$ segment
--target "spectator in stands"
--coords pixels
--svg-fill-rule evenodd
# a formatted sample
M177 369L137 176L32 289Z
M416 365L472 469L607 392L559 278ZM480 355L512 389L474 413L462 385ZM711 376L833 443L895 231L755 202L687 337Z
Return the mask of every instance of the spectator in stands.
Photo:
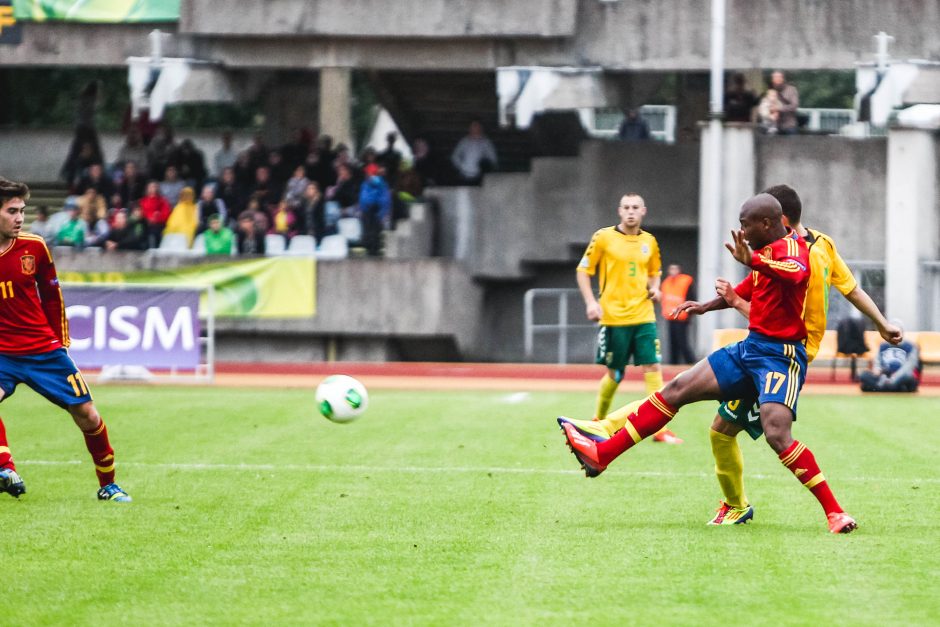
M224 201L216 196L216 186L210 183L203 186L197 208L198 225L197 229L197 233L201 233L208 228L208 220L210 216L217 215L225 225L228 221L228 207Z
M727 122L751 122L753 118L753 110L759 104L759 99L754 91L749 88L744 74L737 72L732 75L729 87L724 94L724 117Z
M278 150L272 150L269 154L268 168L271 180L275 189L279 191L278 196L279 201L288 180L291 176L292 172L287 166L280 151Z
M164 124L159 127L156 134L148 146L148 161L150 168L149 176L158 180L163 177L167 167L170 163L171 158L177 147L174 137L173 131L170 126Z
M58 230L51 225L49 217L49 208L45 205L39 205L36 209L36 215L29 227L29 232L33 234L41 237L45 240L47 244L53 244Z
M247 192L253 185L255 181L256 169L251 168L251 161L249 153L246 150L237 155L236 162L233 168L236 183L241 190L245 191L247 201Z
M184 139L180 144L177 150L171 157L171 161L177 168L180 179L187 185L195 189L200 188L205 180L207 175L203 153L196 148L191 139Z
M86 172L80 179L78 187L82 190L86 190L93 187L102 198L109 198L113 192L114 187L111 179L105 174L103 165L99 163L94 163L89 166Z
M799 94L796 87L786 82L784 72L777 70L771 74L771 88L776 91L778 103L775 108L778 114L777 127L780 134L794 134L798 131L797 111L799 104Z
M296 167L293 174L286 184L284 198L292 207L296 207L300 204L303 194L310 182L306 175L305 167L302 165Z
M148 236L148 248L158 247L162 238L163 231L171 211L171 206L165 197L160 194L159 182L155 181L150 181L147 186L145 196L139 202L143 216L147 224Z
M222 135L222 146L215 154L213 158L213 177L221 178L222 172L227 168L233 167L237 158L237 153L232 146L233 136L231 131L225 131Z
M227 210L226 215L222 217L224 224L228 225L245 207L247 200L247 196L244 189L237 182L234 168L228 167L223 170L214 194L224 203Z
M198 225L197 206L195 202L195 194L193 188L187 186L182 189L177 203L172 210L164 228L164 235L171 234L183 234L186 238L187 246L191 247Z
M651 139L650 129L648 123L641 117L638 109L633 108L627 110L618 130L618 136L620 140L627 142L634 142L647 141Z
M234 238L234 233L224 223L220 215L213 215L208 218L208 228L203 234L206 255L212 256L219 255L230 256L232 251Z
M183 188L187 186L186 182L180 179L177 168L172 165L166 166L164 177L159 186L161 195L173 206L178 202L180 193Z
M107 204L104 198L98 194L94 187L89 187L84 192L77 200L77 204L79 208L81 217L91 227L94 225L95 221L101 218L106 218L107 214Z
M254 172L260 167L269 165L269 150L264 141L262 135L259 133L253 136L252 143L246 151L248 160L249 172Z
M286 200L282 200L278 204L273 213L271 219L271 224L267 233L281 235L285 240L286 244L295 233L296 218L294 211Z
M384 228L388 228L391 217L391 197L389 188L384 176L384 170L380 165L370 164L366 169L365 173L367 177L360 189L359 203L360 219L362 226L362 242L370 256L379 256L381 248L381 234Z
M422 187L433 186L447 181L447 164L432 149L426 139L420 137L415 139L413 149L413 169L420 176Z
M358 185L354 177L352 166L348 164L339 164L337 168L337 179L336 184L327 189L326 198L329 201L335 201L344 209L355 205L358 200L359 194Z
M916 392L919 386L921 367L918 348L905 338L898 346L883 341L874 362L872 370L864 371L860 374L861 387L862 391L877 392ZM894 325L902 326L901 322L897 320L891 320Z
M70 154L63 166L61 173L64 179L72 192L77 191L80 178L82 177L90 166L94 164L103 164L104 161L100 151L96 146L96 143L92 141L85 141L80 143L76 155Z
M87 229L87 224L81 217L79 208L77 204L68 205L68 220L62 225L57 233L55 240L55 245L60 246L67 246L81 249L84 246Z
M298 128L292 141L285 144L279 149L284 165L285 169L292 172L299 166L304 165L313 143L313 134L308 128Z
M261 166L256 169L254 184L249 189L249 196L258 199L260 205L260 209L266 212L280 200L281 194L281 189L277 187L276 182L272 180L269 167Z
M761 129L768 134L775 134L780 131L779 124L780 115L779 110L780 103L777 91L769 88L762 98L758 106L757 113L757 120Z
M69 221L72 206L77 206L77 197L69 195L66 199L62 208L49 216L49 223L47 228L52 235L52 239L50 243L54 243L56 237L59 231L64 224Z
M482 124L477 119L470 123L468 134L459 141L451 156L451 160L463 182L469 184L478 184L481 180L483 174L493 170L497 167L498 161L495 147L490 139L485 136Z
M238 216L236 237L238 254L243 255L263 255L265 252L265 232L257 227L255 211L247 210Z
M137 126L130 126L125 137L125 141L119 149L114 164L115 168L120 169L124 167L128 162L134 162L142 172L147 172L149 168L148 154L148 150L141 135L140 130Z
M129 216L125 210L116 211L113 216L113 223L111 229L103 243L103 247L106 251L123 250L144 250L147 246L147 227L140 210L139 204L135 204L134 212L136 217Z
M121 211L128 212L128 206L124 203L119 193L113 193L108 204L108 211L109 221L113 224L113 217L116 212Z
M337 153L333 149L331 135L320 135L313 150L308 155L305 161L306 173L307 178L317 183L320 190L325 190L336 183L337 177L336 167Z
M135 161L127 161L123 167L123 173L120 181L117 187L117 191L121 197L122 204L128 206L142 197L146 188L146 180L141 170Z
M326 234L325 203L317 183L311 181L306 186L295 213L297 220L296 231L300 234L314 236L317 246Z
M385 178L389 185L393 187L396 185L399 171L401 166L402 158L402 153L398 151L395 147L398 137L397 132L389 132L386 136L386 149L377 155L377 161L384 169L386 174Z

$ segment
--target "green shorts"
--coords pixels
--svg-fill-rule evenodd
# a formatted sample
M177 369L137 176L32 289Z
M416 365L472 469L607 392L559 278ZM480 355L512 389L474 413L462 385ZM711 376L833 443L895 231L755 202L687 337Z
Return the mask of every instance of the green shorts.
M736 425L742 428L755 440L759 439L763 434L763 429L760 420L760 408L758 402L754 399L739 400L741 399L721 403L718 409L718 414L723 420Z
M652 365L661 363L660 343L657 334L657 328L654 322L623 326L600 326L597 334L596 362L616 371L623 372L631 360L636 365Z

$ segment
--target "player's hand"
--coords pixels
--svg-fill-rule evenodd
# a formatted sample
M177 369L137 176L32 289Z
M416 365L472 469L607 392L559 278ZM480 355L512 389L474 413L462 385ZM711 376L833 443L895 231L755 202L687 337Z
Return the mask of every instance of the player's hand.
M883 328L879 329L879 332L883 339L893 345L899 345L903 340L903 331L899 326L889 323Z
M705 313L703 305L696 301L685 301L676 307L670 315L671 319L676 319L683 312L692 315L701 315Z
M658 289L648 289L648 298L654 302L660 302L661 298L661 291Z
M728 281L722 277L718 277L715 283L716 293L723 298L730 307L735 308L740 300L742 300L734 290L734 286Z
M595 301L595 302L588 304L586 308L586 315L589 320L594 321L599 321L602 317L603 311L599 303Z
M745 238L743 230L732 230L731 235L734 243L725 243L725 247L729 250L735 259L744 265L750 267L751 265L753 253Z

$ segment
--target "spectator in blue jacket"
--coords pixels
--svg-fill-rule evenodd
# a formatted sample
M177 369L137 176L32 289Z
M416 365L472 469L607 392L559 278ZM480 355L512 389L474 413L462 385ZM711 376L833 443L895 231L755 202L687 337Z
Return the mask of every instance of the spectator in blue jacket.
M381 231L386 228L391 217L391 195L389 187L384 177L384 168L377 164L369 164L365 169L366 178L360 188L359 200L360 220L362 224L362 242L370 256L379 256L381 245Z

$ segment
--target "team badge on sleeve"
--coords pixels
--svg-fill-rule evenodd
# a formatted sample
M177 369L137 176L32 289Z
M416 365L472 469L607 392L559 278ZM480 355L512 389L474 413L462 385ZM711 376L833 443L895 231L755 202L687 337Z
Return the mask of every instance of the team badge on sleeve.
M21 267L23 274L30 275L34 275L36 271L36 261L35 256L31 255L25 255L21 257Z

